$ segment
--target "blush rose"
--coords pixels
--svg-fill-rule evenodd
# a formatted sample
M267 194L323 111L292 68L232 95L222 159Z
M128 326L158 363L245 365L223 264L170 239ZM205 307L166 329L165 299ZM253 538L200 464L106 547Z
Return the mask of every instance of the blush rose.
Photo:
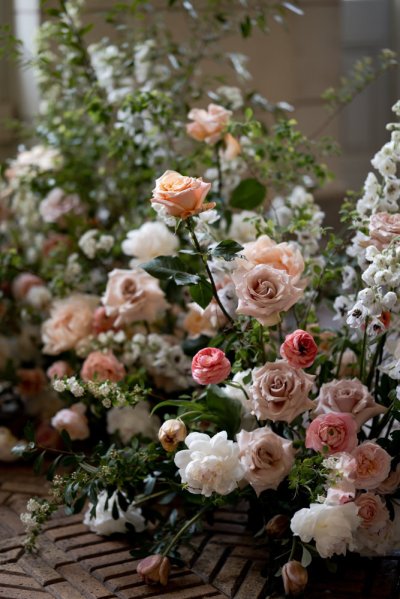
M195 355L192 361L192 374L193 378L197 383L202 385L217 384L225 380L228 376L231 370L231 365L224 352L217 348L204 348Z
M118 382L125 377L126 373L124 365L118 361L114 354L110 351L106 353L99 351L94 351L89 354L83 364L81 371L81 377L85 382L95 380L100 381L104 381L108 380L114 382Z
M374 489L388 477L391 467L391 457L388 452L377 444L371 441L367 441L355 448L352 454L356 460L357 466L356 470L355 487L358 489L363 489L367 490Z
M321 415L311 422L306 433L306 447L311 448L320 453L327 449L329 453L346 452L352 452L355 448L358 442L357 435L357 423L351 414L343 413L335 413L331 413Z
M385 504L377 494L369 492L362 493L356 498L355 503L358 507L358 516L362 518L361 527L369 529L372 532L377 532L387 525L389 518L389 513Z
M208 105L208 110L195 108L188 113L188 117L192 122L187 124L186 127L188 135L197 141L202 141L212 145L220 140L229 122L232 112L218 105L212 103Z
M262 235L252 242L246 243L241 253L252 265L265 264L279 270L282 270L292 277L292 282L298 282L305 268L303 257L299 249L295 246L285 242L277 244L266 235Z
M211 187L211 183L205 183L201 178L197 178L184 176L177 172L167 170L160 178L156 180L156 185L153 191L152 204L156 204L161 205L170 216L184 219L215 207L215 202L205 203L204 201Z
M369 232L372 239L377 242L381 247L389 245L394 238L400 236L400 213L392 214L385 212L381 212L374 214L370 217Z
M306 368L312 365L318 352L318 348L312 335L304 330L298 329L286 337L284 342L281 346L280 351L282 358L286 359L290 365L296 368Z
M80 402L73 405L68 409L63 409L56 413L51 422L52 426L60 433L64 430L66 430L72 440L84 440L89 437L90 433L88 425L88 421L85 415L86 407L83 403Z

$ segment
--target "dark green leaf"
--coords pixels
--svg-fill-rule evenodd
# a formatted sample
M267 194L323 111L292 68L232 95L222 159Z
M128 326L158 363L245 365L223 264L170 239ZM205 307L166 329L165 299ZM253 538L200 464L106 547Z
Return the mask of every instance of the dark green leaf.
M211 284L207 280L203 279L195 285L190 286L189 290L192 298L198 304L204 309L208 306L211 301L213 297L213 292Z
M226 430L229 438L233 439L240 428L242 409L241 401L226 396L218 386L213 385L208 388L206 399L207 407L214 416L216 421L220 426L222 430Z
M232 207L246 209L254 209L263 203L266 195L266 187L261 183L258 180L249 178L242 180L232 193L230 203Z
M186 272L186 266L178 257L164 256L160 256L156 258L140 265L140 267L154 277L161 280L173 280L178 285L184 285L197 284L200 280L199 275Z
M233 240L227 239L222 241L216 246L210 252L213 257L219 257L223 258L227 261L233 260L240 251L243 250L243 246Z
M32 421L28 421L24 429L24 436L27 441L30 442L34 443L35 441L35 429L33 424Z
M34 463L33 468L35 474L39 474L41 472L43 465L44 458L46 453L45 449L36 459Z
M47 480L51 481L54 477L55 472L63 456L62 455L58 455L50 466L47 472L46 476Z

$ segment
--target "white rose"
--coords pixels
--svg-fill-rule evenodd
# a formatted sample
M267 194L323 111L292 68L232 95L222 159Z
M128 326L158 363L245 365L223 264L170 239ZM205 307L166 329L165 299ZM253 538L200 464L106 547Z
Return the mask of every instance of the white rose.
M139 229L133 230L127 233L127 238L122 243L122 250L125 255L132 256L144 261L150 260L161 255L170 255L174 253L178 247L179 243L177 238L174 234L170 232L166 225L160 222L145 222Z
M129 505L126 511L123 511L118 504L118 511L119 517L116 521L113 517L112 512L114 502L117 501L117 492L114 492L108 499L108 505L106 510L107 491L103 491L99 494L95 515L93 518L90 513L93 507L91 502L85 514L83 522L85 525L89 526L91 531L100 535L107 536L116 533L123 533L127 532L126 523L130 524L134 527L136 532L142 532L145 528L145 519L141 514L141 510L135 507L134 501Z
M107 413L107 433L112 434L118 432L121 439L124 444L128 444L132 437L140 433L145 437L156 441L161 422L158 417L154 415L150 416L150 407L147 401L141 401L134 407L129 406L120 408L112 408Z

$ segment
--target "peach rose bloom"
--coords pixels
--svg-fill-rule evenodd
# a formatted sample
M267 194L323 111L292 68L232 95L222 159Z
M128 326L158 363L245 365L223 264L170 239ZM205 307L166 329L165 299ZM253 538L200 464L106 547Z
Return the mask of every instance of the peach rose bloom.
M312 408L314 404L308 397L315 377L289 365L285 360L279 360L275 362L267 362L264 366L254 369L252 373L252 385L250 390L252 410L259 419L266 420L292 422L298 415Z
M23 396L34 396L38 394L42 391L45 386L47 382L44 371L40 368L33 368L31 369L17 369L17 375L19 380L18 383L18 389L19 393Z
M287 360L290 365L296 368L306 368L312 365L318 352L318 348L311 334L303 330L299 329L286 337L284 343L281 345L280 350L281 357Z
M84 440L89 437L90 433L88 425L88 421L85 415L86 407L83 403L80 402L73 405L68 409L63 409L56 413L56 414L51 421L52 426L60 433L64 430L66 430L72 440Z
M305 268L304 260L299 249L291 244L285 242L277 244L266 235L262 235L252 242L246 243L241 253L252 264L265 264L271 266L276 269L282 270L292 277L293 283L298 282Z
M356 447L352 453L357 463L357 467L355 483L355 488L368 490L377 488L388 476L391 468L391 457L388 452L372 441L367 441Z
M236 313L254 317L264 326L272 326L280 322L280 312L289 310L303 296L303 289L295 285L292 278L283 270L279 270L269 265L260 264L250 269L240 268L233 272L232 277L239 302Z
M238 140L228 132L224 137L224 148L221 152L222 159L226 161L232 160L236 158L241 152L241 146Z
M229 122L232 112L218 105L210 103L207 110L195 108L188 113L188 119L192 120L192 123L188 123L186 127L188 135L197 141L202 141L212 145L219 141Z
M125 377L126 373L124 365L118 361L114 354L110 351L106 353L99 351L94 351L89 354L83 364L81 371L81 378L85 381L107 381L118 382Z
M377 492L381 494L391 494L395 493L400 486L400 462L395 469L390 472L388 477L384 480L380 484L376 489Z
M381 247L389 245L394 238L400 236L400 213L392 214L385 212L381 212L372 215L370 218L369 231L372 240L377 242Z
M12 293L15 299L18 301L25 299L31 289L36 286L45 286L44 281L36 275L29 273L22 273L13 280L12 285Z
M205 183L201 178L197 178L184 176L175 171L167 170L160 178L156 180L156 185L153 191L152 204L158 204L164 207L164 208L169 215L179 218L184 219L215 207L215 202L207 203L203 203L211 187L211 183Z
M217 332L221 328L226 324L227 320L216 302L212 301L205 309L201 308L198 304L193 302L188 304L189 311L185 317L183 323L183 327L190 337L195 337L202 335L213 337Z
M90 335L94 310L98 303L98 298L90 295L78 294L74 294L64 299L56 300L52 305L50 311L50 318L43 323L42 328L42 340L44 344L43 353L52 355L56 355L65 351L75 348L79 341Z
M357 434L357 425L352 415L345 413L332 413L326 414L322 414L312 421L306 432L306 437L305 446L319 452L323 452L327 450L329 454L341 452L352 452L358 443Z
M356 498L355 503L358 507L358 516L362 518L361 527L369 529L372 532L377 532L386 526L389 520L389 511L379 495L369 492L366 493L362 493Z
M362 384L359 379L355 378L351 379L334 380L321 386L320 392L317 398L317 406L314 413L317 415L332 412L346 412L352 414L356 421L359 428L367 421L373 417L386 412L386 408L376 403L373 397L366 386Z
M73 370L71 366L66 361L62 360L57 360L47 369L46 373L47 377L51 380L55 378L62 378L66 376L72 376Z
M256 492L257 496L263 491L267 489L276 489L279 485L289 473L294 463L295 453L292 442L281 437L274 433L268 426L249 432L242 430L237 436L237 440L240 450L239 456L241 463L245 470L244 478L249 482Z
M65 191L60 188L54 188L40 204L39 207L39 212L44 222L49 223L56 223L63 224L64 218L67 215L72 214L79 215L83 213L83 207L77 194L66 194Z
M165 299L165 294L160 288L158 280L151 276L141 268L131 270L115 269L109 273L107 286L102 301L105 307L107 316L111 317L115 317L115 326L118 327L130 324L134 322L141 321L154 322L166 309L168 305Z
M231 366L230 362L223 351L217 348L212 347L208 348L205 348L196 353L192 361L192 377L199 385L217 384L223 381L228 377L231 370Z

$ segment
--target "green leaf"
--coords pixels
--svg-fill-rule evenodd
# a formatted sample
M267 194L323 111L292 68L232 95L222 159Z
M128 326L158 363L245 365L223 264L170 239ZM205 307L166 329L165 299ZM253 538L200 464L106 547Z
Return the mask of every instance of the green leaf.
M28 422L24 428L24 436L27 441L33 443L35 443L35 428L32 421L28 421Z
M243 246L235 241L230 239L226 239L217 244L211 251L210 254L214 257L219 257L223 258L227 261L233 260L240 251L243 250Z
M46 450L44 450L36 459L34 463L33 469L35 474L40 474L41 470L42 470L44 458L46 453Z
M190 400L167 400L157 404L153 409L151 413L152 414L157 410L162 407L172 406L175 407L188 407L192 410L195 410L200 412L204 410L201 405Z
M199 275L186 272L186 266L178 257L164 256L160 256L156 258L140 265L140 267L154 277L161 280L172 280L178 285L186 285L197 284L201 279Z
M212 413L215 418L215 420L220 426L222 430L226 430L229 438L233 439L240 428L242 409L241 401L233 398L227 397L219 387L215 385L211 385L207 391L206 402L208 410Z
M200 282L195 285L190 286L189 290L191 295L192 299L204 309L208 306L211 301L213 297L213 292L211 284L205 279L201 279Z
M250 209L254 209L263 203L266 195L266 187L256 179L249 178L241 181L237 187L233 191L231 196L230 205L235 208Z
M306 568L311 564L312 560L312 556L308 549L303 545L302 550L301 565L305 568Z

